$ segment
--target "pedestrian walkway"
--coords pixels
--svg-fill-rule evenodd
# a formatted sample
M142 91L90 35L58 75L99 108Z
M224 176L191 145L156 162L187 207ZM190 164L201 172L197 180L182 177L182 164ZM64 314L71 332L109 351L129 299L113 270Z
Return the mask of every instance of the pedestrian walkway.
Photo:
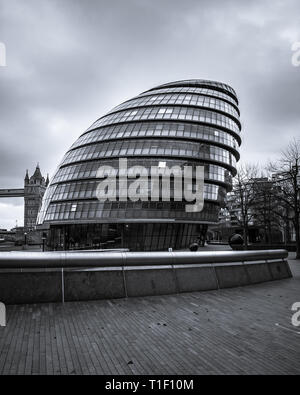
M0 329L0 374L289 374L300 374L300 328L293 327L291 323L292 312L291 307L293 303L300 302L300 261L290 261L294 277L291 279L238 288L208 292L102 301L76 302L61 304L21 305L7 307L7 327Z

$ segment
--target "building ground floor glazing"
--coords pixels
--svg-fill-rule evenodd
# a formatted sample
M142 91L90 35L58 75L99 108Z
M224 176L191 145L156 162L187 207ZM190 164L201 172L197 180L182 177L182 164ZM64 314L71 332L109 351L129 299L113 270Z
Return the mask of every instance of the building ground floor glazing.
M172 247L175 250L188 248L194 241L203 244L206 237L208 225L204 224L181 223L87 223L83 224L51 225L49 233L48 246L51 250L66 250L89 249L109 249L126 248L132 251L158 251L167 250Z

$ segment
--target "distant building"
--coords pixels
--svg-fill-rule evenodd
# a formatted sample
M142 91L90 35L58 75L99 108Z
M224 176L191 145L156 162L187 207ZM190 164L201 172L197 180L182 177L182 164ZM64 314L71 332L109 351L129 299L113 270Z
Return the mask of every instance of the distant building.
M6 241L15 241L15 239L16 231L13 229L9 231L6 229L0 229L0 238L1 242Z
M34 173L30 178L27 169L26 174L24 181L24 231L31 231L35 229L37 217L42 201L45 191L49 183L48 175L46 180L42 175L38 164Z

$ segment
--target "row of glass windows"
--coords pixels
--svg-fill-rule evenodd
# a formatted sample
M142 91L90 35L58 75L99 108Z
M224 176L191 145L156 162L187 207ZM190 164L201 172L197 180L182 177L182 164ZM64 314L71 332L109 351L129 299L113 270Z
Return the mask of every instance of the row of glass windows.
M240 125L232 119L226 116L216 112L188 107L171 107L148 107L127 111L123 111L102 117L87 129L87 131L110 124L122 122L144 120L162 119L179 120L199 122L220 126L228 129L238 134L240 133Z
M109 201L103 202L96 201L92 201L68 202L51 204L48 212L58 211L54 207L60 208L58 212L66 211L75 212L78 210L86 210L87 208L91 208L99 210L124 209L139 209L156 210L158 209L181 210L185 211L186 203L185 201L156 202L150 201L141 201L133 202L129 200L124 202L122 201L115 201L113 202ZM206 201L205 202L204 210L211 212L215 212L218 205L217 206L213 203ZM46 207L40 212L47 211Z
M72 145L71 149L84 145L105 140L120 139L136 137L140 138L149 137L171 137L189 139L208 140L220 143L231 147L237 150L239 146L237 141L233 136L228 133L209 126L177 123L162 123L146 122L148 123L143 123L131 124L133 123L109 126L94 130L84 134Z
M68 181L77 179L92 178L96 178L99 167L103 165L110 166L118 170L118 169L119 163L117 159L113 160L109 160L90 162L67 166L59 169L52 180L51 184L64 181ZM231 184L232 177L229 171L223 167L209 164L202 164L205 168L205 179L211 180L215 180L229 184ZM157 159L141 158L139 159L128 159L128 168L138 165L142 165L148 168L159 165L159 161ZM170 160L166 160L165 163L170 168L174 166L182 166L182 161ZM197 165L201 165L201 163L193 162L188 161L187 164L194 167ZM118 177L118 172L116 174Z
M203 80L198 79L195 79L191 80L187 80L177 81L161 85L155 88L157 89L161 87L164 88L164 87L173 86L195 86L193 85L200 86L206 86L219 88L226 91L231 93L236 99L237 96L235 91L233 88L226 84L215 81Z
M55 192L56 185L54 186L49 186L46 191L43 198L42 203L42 205L39 211L37 218L37 224L42 224L45 218L45 215L51 201L51 197L52 197L54 190Z
M50 238L50 244L53 249L60 250L91 248L128 248L132 251L146 251L167 250L171 247L174 249L183 249L189 247L191 243L198 239L200 234L205 234L207 225L202 224L160 223L128 223L124 224L110 223L81 223L77 224L57 225L51 227Z
M146 223L148 224L132 224L125 226L126 231L123 234L123 246L128 248L133 251L144 251L167 250L171 247L174 249L184 249L190 246L191 243L199 239L200 232L206 232L203 228L206 225L190 224L172 224L160 223L152 224Z
M139 97L126 102L121 104L108 113L109 114L119 111L123 109L128 109L134 107L139 107L155 105L171 105L175 104L180 105L187 105L199 107L203 107L215 109L229 114L239 120L239 115L237 111L233 106L222 100L206 96L201 95L189 94L164 94L162 95L155 95L143 97Z
M50 203L54 200L80 199L83 198L91 198L95 197L95 190L97 186L97 179L92 181L89 181L65 184L51 185L46 191L43 201L42 207L40 211L41 215L45 213ZM210 179L213 179L231 184L231 176L229 171L221 167L213 165L205 165L205 179L207 179L207 172L209 167ZM223 188L210 184L205 184L205 199L220 201L224 199L226 192L225 188ZM111 163L114 161L109 161L109 165L116 168L117 163ZM95 177L98 166L96 162L95 173ZM71 168L63 168L62 171L69 170ZM72 172L67 175L74 174L74 169L71 169ZM75 166L78 172L78 166ZM69 175L66 179L70 179ZM176 165L173 162L172 165Z
M218 209L217 206L214 207L206 202L203 211L198 213L189 213L185 212L185 205L180 202L138 202L134 203L130 202L112 202L104 203L89 201L91 202L80 202L76 204L76 208L74 209L74 204L70 203L59 203L51 204L48 209L46 214L40 213L40 222L46 221L59 220L86 219L92 220L109 219L153 219L171 219L176 218L189 220L216 221Z
M149 96L154 95L158 95L168 93L183 93L198 94L217 98L227 101L225 102L229 102L237 109L235 110L239 111L236 100L235 100L230 96L222 92L211 89L204 88L190 87L172 87L170 88L166 88L156 89L149 91L143 93L135 97L136 98Z
M132 140L114 141L81 147L68 152L65 156L61 164L62 165L80 161L102 158L109 157L143 156L147 155L160 156L173 156L188 157L205 160L205 159L224 163L234 167L236 166L236 160L233 154L225 149L216 146L205 144L192 142L170 141L160 139L162 140Z
M90 181L88 182L80 182L68 184L61 184L57 185L51 197L51 201L63 200L78 199L97 198L97 188L99 184L99 181ZM219 186L211 184L204 184L204 199L208 200L212 200L216 201L219 200ZM148 191L149 197L151 193L151 186ZM128 181L128 188L130 185L130 181ZM224 195L225 192L221 194Z

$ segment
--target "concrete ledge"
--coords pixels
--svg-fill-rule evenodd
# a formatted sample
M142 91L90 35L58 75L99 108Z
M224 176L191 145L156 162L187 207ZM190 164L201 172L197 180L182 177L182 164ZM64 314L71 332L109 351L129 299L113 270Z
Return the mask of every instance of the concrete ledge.
M218 283L215 271L214 266L210 264L211 265L176 265L175 268L179 292L192 292L202 290L202 291L213 290L218 289Z
M267 263L264 261L260 262L254 262L248 263L245 267L249 277L250 281L251 284L255 284L273 280L273 276L272 275L269 267L269 263Z
M219 284L219 288L227 288L239 286L249 285L250 283L249 277L245 268L244 263L240 262L234 262L236 263L216 264L215 269Z
M176 280L174 271L172 266L161 266L157 267L151 266L145 266L141 267L128 267L124 268L125 280L126 281L127 295L128 297L137 296L164 295L177 293Z
M67 301L94 300L101 299L125 298L126 296L121 266L116 268L104 268L101 270L69 270L64 270L64 300Z
M18 304L56 302L62 302L62 275L61 271L41 272L32 272L10 272L0 273L0 301L6 304Z
M109 253L85 253L80 256L76 253L52 255L46 254L45 267L41 266L41 254L34 256L33 265L29 259L33 253L14 254L6 265L3 257L0 252L0 301L6 304L56 302L107 299L141 296L171 294L185 292L216 290L222 288L237 287L269 281L286 279L292 276L286 257L288 252L275 250L277 252L267 251L263 258L261 250L258 254L252 250L250 255L245 252L232 252L210 256L200 253L146 253L148 254L115 252L110 257ZM24 268L20 267L24 254L27 259Z
M269 267L272 277L273 280L277 280L286 279L292 277L290 269L287 261L281 260L282 261L270 262L268 263Z

